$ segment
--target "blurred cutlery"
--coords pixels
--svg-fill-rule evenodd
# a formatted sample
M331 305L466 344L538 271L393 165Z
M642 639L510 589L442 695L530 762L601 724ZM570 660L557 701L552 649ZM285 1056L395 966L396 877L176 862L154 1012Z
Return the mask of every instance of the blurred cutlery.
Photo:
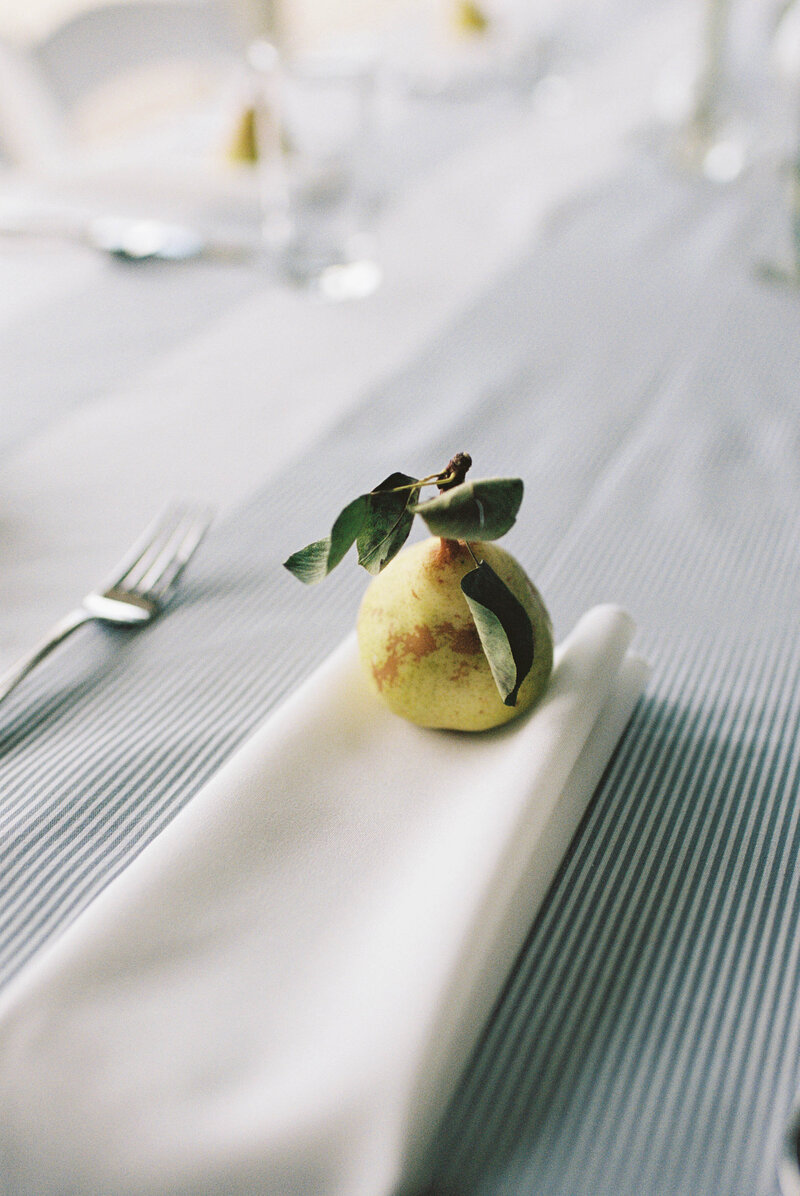
M86 596L80 606L59 621L41 643L0 677L0 701L8 695L31 670L74 630L85 623L94 620L116 627L136 628L152 622L162 610L175 588L184 569L204 536L211 519L209 511L176 504L168 509L152 524L115 570L112 579Z
M235 261L252 256L255 247L243 240L238 242L209 239L192 227L151 218L104 216L89 219L59 215L15 216L0 212L0 236L54 238L81 243L125 261L140 262L155 260L181 262L203 257Z

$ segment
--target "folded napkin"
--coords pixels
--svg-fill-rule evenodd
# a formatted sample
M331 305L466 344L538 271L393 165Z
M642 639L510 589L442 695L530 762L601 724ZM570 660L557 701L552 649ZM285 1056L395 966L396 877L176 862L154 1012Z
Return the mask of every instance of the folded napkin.
M379 1196L413 1173L645 682L646 666L627 652L634 624L618 607L602 606L588 612L559 649L549 690L533 713L498 731L476 735L421 730L398 719L377 703L363 682L352 637L286 702L154 842L7 991L0 1007L0 1190L5 1193L272 1194L279 1196Z

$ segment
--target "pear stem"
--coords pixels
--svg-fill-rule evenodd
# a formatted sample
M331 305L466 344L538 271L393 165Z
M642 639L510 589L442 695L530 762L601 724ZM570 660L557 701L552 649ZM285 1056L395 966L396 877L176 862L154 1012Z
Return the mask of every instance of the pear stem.
M443 537L439 537L439 560L443 562L459 558L460 552L463 546L461 541L451 538Z
M472 463L471 457L466 453L460 452L455 455L443 470L413 482L395 487L369 492L373 493L400 493L413 490L425 485L436 484L441 492L446 490L462 483Z
M439 491L444 491L464 482L466 475L472 464L472 458L468 453L458 452L450 461L443 472L445 475L439 483Z
M440 486L444 483L449 483L452 479L451 475L442 473L438 473L411 483L402 485L396 487L371 491L370 493L399 493L416 489L423 485L429 485L436 484Z

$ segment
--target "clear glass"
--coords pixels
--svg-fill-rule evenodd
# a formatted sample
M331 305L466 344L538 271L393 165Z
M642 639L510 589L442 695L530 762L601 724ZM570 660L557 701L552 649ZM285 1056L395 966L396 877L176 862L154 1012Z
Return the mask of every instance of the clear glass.
M374 292L381 280L375 234L376 188L369 169L374 136L375 72L370 64L357 59L330 55L310 57L298 62L283 62L274 47L260 42L250 50L250 62L258 77L259 97L256 116L263 246L268 260L283 278L331 299L362 298Z
M778 89L781 119L776 121L780 131L776 165L772 170L778 198L778 217L776 223L780 231L777 243L772 249L767 261L758 263L758 272L766 281L800 287L800 2L793 0L791 4L785 5L773 37L770 59L773 77Z
M675 131L671 146L672 156L681 169L703 176L713 182L728 183L739 177L747 163L746 139L742 129L727 110L726 95L730 65L728 58L730 26L732 13L732 0L705 0L702 25L699 69L692 90L690 109Z

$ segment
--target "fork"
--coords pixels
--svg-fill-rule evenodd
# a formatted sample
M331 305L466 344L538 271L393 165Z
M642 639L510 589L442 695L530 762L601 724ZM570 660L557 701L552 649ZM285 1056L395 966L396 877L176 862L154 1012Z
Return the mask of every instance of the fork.
M114 571L112 578L86 596L79 607L62 618L33 650L0 676L0 702L4 699L32 669L77 628L95 619L110 626L137 628L152 622L161 611L171 596L183 571L202 539L211 520L209 510L173 504L155 519Z

